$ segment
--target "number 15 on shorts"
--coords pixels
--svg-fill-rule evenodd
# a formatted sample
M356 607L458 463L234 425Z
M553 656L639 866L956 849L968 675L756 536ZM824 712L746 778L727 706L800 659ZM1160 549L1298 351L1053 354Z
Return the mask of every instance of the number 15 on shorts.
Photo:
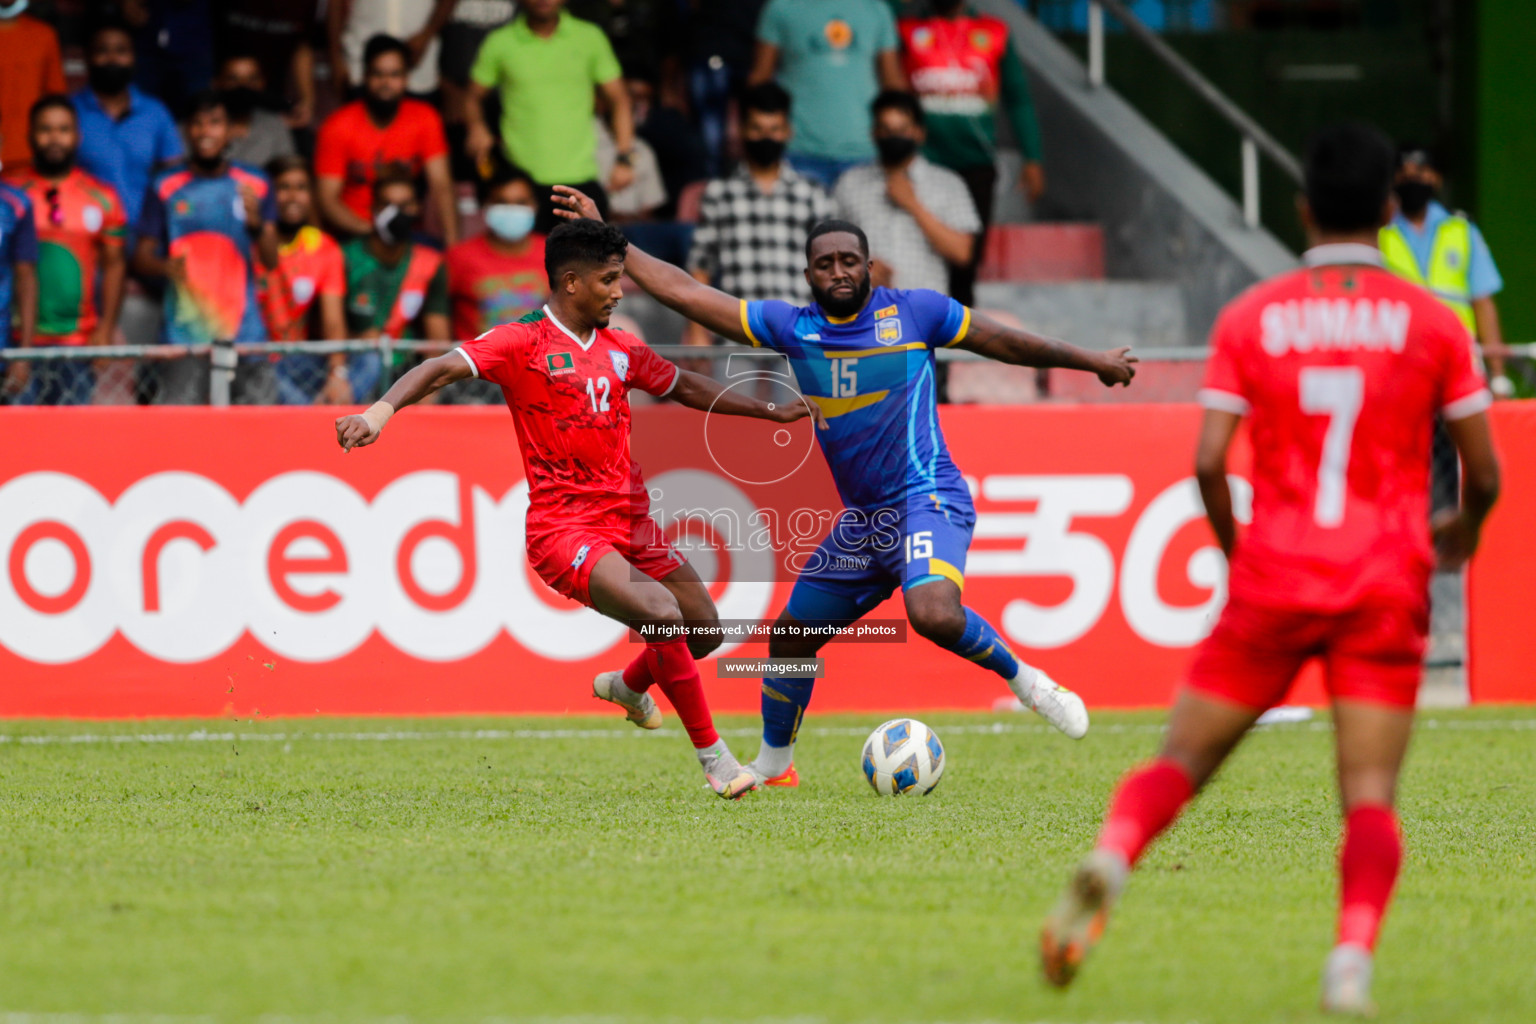
M918 531L905 536L905 561L909 563L915 560L926 560L931 558L933 553L932 540L932 531Z

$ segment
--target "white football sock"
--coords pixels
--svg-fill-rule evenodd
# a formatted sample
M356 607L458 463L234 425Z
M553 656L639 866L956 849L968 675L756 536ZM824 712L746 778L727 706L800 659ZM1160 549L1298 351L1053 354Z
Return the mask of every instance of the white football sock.
M788 770L793 760L793 744L783 747L774 747L763 741L760 747L760 751L752 766L759 773L765 778L775 778Z

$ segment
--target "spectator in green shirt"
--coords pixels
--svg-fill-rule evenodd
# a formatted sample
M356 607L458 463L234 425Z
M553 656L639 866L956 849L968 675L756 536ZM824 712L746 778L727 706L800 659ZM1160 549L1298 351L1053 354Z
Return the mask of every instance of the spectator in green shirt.
M787 156L795 170L831 189L843 172L855 165L873 160L876 154L868 133L868 107L881 89L905 89L907 83L899 65L895 20L884 0L769 0L758 22L756 54L748 85L756 85L776 77L793 99L793 147Z
M492 90L498 91L502 107L501 140L506 156L540 186L539 232L546 233L556 224L548 186L569 184L592 196L602 210L606 208L606 190L621 190L633 182L634 125L629 97L622 81L620 65L609 42L600 29L563 11L565 0L524 0L515 20L486 37L475 60L465 101L466 147L471 157L485 167L496 142L484 118L482 103ZM600 184L596 154L594 88L601 91L607 101L617 156L612 174Z
M395 163L381 169L372 186L372 231L369 235L352 239L342 246L346 280L345 313L348 332L352 338L439 341L446 344L451 339L447 270L442 252L415 240L421 221L422 206L410 168ZM374 394L383 367L379 352L366 352L353 356L349 365L349 378L357 398Z

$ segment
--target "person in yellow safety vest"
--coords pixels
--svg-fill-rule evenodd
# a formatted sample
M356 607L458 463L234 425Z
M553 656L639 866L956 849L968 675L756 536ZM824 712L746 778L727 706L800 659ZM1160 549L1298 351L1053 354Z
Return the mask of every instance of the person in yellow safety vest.
M1410 144L1401 147L1394 189L1399 207L1391 222L1380 230L1379 244L1386 266L1398 275L1428 288L1453 310L1485 351L1492 393L1505 398L1515 393L1512 383L1505 374L1502 355L1497 354L1503 339L1493 295L1502 289L1503 282L1481 233L1465 214L1449 212L1435 197L1444 180L1427 148Z

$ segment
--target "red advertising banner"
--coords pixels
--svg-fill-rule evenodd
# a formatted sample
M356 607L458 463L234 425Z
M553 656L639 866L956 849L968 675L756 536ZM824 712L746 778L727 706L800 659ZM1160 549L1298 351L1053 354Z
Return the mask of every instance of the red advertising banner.
M530 713L598 710L589 693L593 674L623 665L637 649L624 628L552 593L529 571L523 551L526 494L511 421L503 408L416 408L392 421L381 444L344 455L335 445L331 413L314 409L9 409L0 414L0 558L0 716L112 716ZM976 498L978 520L966 572L966 601L1000 628L1020 652L1100 707L1163 705L1223 598L1225 568L1204 524L1190 469L1199 412L1192 406L944 408L943 430ZM723 620L768 620L785 606L794 562L824 535L839 505L805 421L787 429L751 420L724 426L685 409L637 409L634 450L652 488L653 509L708 581ZM985 709L1007 691L995 677L913 635L904 643L838 643L826 647L827 677L817 688L815 711ZM1533 699L1520 631L1498 623L1518 611L1516 570L1488 570L1530 544L1515 520L1536 497L1515 482L1536 476L1536 453L1519 450L1534 410L1500 408L1498 419L1510 486L1474 579L1474 693L1491 700ZM755 711L759 692L754 680L718 679L706 662L705 681L718 711ZM767 522L768 545L724 541L742 522ZM902 619L899 594L870 618ZM754 641L718 653L762 656L765 647ZM1296 699L1317 699L1315 684L1304 684Z
M1536 566L1536 401L1500 402L1492 410L1492 425L1502 470L1502 495L1484 530L1480 550L1468 574L1467 636L1469 693L1473 702L1536 702L1536 631L1531 625L1533 601L1532 571Z

